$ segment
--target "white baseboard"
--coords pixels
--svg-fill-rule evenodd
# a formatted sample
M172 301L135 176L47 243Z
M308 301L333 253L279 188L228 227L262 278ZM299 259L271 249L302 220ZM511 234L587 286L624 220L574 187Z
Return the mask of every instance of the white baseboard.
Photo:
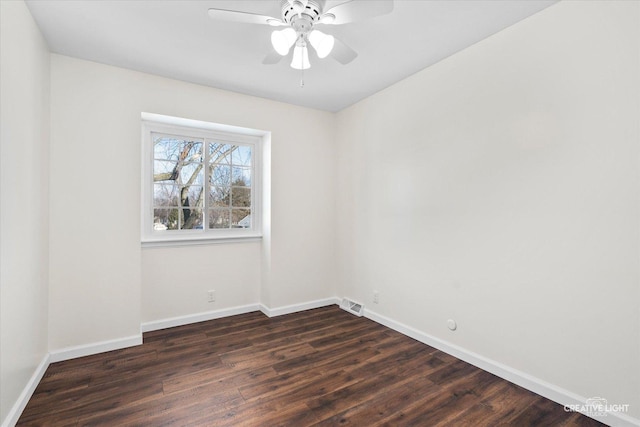
M587 398L574 393L515 369L420 331L365 308L364 316L378 323L444 352L524 388L562 405L586 405ZM640 420L623 413L611 413L604 416L593 416L585 414L607 425L617 427L627 427L640 426Z
M19 418L40 381L44 375L50 363L50 357L47 352L35 370L22 392L2 423L2 427L11 427L15 426Z
M158 330L195 323L205 321L257 311L261 308L258 304L252 304L248 305L240 306L187 315L141 323L141 332L146 332Z
M50 352L50 363L53 363L91 355L130 347L142 344L142 334L100 342L77 346L69 347L53 351Z
M256 304L252 304L205 312L147 322L141 323L141 332L148 332L205 321L258 311L262 311L267 317L273 317L326 306L334 304L339 304L340 300L336 297L324 299L274 308L269 308L262 303Z
M336 297L332 297L330 298L322 299L298 304L294 304L275 308L269 308L261 303L260 305L260 309L263 313L269 317L274 317L317 308L323 307L340 303L340 299Z

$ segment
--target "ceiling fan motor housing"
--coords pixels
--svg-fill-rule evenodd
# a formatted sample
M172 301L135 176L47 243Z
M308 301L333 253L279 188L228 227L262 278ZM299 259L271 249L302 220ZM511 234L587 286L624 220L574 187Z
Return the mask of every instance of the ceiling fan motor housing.
M282 0L282 21L291 25L296 31L296 32L305 34L312 30L313 24L319 21L324 8L324 0Z

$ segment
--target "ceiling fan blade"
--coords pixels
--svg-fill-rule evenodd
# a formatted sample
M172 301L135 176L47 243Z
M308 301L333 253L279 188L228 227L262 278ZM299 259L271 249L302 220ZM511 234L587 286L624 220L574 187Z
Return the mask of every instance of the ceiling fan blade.
M355 59L358 55L356 51L339 40L340 39L335 38L333 49L329 55L335 59L342 64L345 65L349 63Z
M287 25L279 19L269 16L238 11L210 8L208 11L209 16L213 19L233 22L255 24L268 24L274 26Z
M284 57L278 53L273 49L272 49L265 57L262 62L262 64L269 65L275 64L279 62Z
M362 20L387 14L393 10L394 6L393 0L352 0L327 10L325 15L332 15L336 17L332 20L330 19L323 22L327 24L338 25Z

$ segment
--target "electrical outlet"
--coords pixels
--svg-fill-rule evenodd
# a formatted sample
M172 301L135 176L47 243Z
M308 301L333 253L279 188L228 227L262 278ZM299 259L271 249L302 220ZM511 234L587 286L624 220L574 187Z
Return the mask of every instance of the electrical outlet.
M215 290L209 290L208 293L208 302L215 302Z
M378 291L374 291L373 294L373 302L377 304L379 303L379 293Z

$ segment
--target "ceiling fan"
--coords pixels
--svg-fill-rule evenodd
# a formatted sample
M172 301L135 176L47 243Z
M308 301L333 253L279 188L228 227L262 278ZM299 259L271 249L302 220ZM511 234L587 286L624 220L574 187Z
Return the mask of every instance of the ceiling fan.
M393 9L393 0L377 0L373 1L349 0L325 11L325 0L280 0L281 6L281 18L232 10L212 8L208 10L209 16L214 19L240 23L261 24L288 28L273 31L271 35L272 51L268 53L264 59L262 64L276 64L293 49L291 68L303 70L310 68L308 45L312 46L319 58L332 57L342 64L347 64L357 57L357 52L333 36L314 29L318 25L340 25L390 13Z

